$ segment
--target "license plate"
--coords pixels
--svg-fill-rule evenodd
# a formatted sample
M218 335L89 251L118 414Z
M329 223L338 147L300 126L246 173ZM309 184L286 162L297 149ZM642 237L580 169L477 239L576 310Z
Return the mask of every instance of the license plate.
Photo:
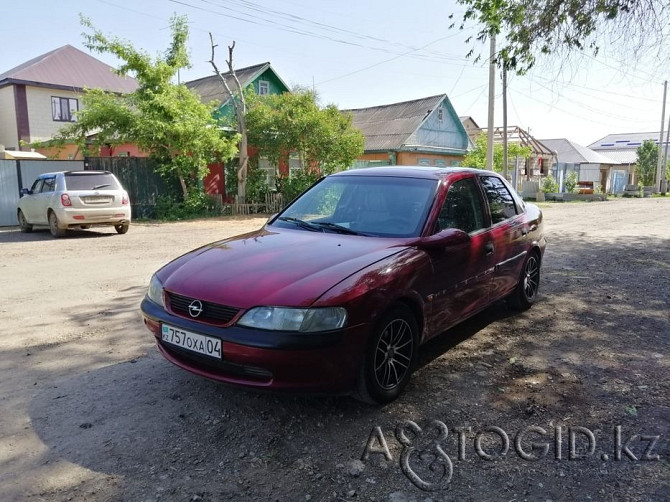
M183 330L166 324L162 324L161 340L165 342L189 350L215 358L222 359L221 348L221 340L211 337Z
M88 196L83 198L86 203L106 203L111 201L113 197L105 196Z

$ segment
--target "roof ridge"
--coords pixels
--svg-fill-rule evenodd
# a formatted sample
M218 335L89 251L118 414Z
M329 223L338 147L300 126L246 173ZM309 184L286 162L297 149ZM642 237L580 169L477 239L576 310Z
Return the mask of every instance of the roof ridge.
M262 67L266 65L271 66L271 62L264 62L260 63L241 68L236 68L235 71L236 72L246 71L256 67ZM184 82L184 85L191 83L193 83L214 77L216 77L219 75L214 74L202 77L191 80ZM220 75L232 74L230 70L225 72L221 72Z
M423 101L433 100L437 98L444 98L448 95L445 93L441 94L427 97L410 100L393 103L386 104L382 105L378 105L369 107L353 108L342 110L343 111L351 111L368 110L376 108L386 108L399 105L406 104L414 103L418 102Z

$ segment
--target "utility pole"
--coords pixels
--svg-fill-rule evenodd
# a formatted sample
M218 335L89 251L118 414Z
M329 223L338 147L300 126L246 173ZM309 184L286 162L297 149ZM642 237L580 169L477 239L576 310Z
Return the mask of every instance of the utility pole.
M668 83L667 80L664 82L664 86L663 101L662 110L661 129L659 141L659 146L657 167L655 179L655 183L654 192L659 193L661 190L661 184L662 174L664 169L663 164L663 140L665 120L666 99L667 93L667 87Z
M504 132L503 139L503 172L505 179L508 179L508 146L507 123L507 75L506 64L507 63L503 62L502 77L502 84L503 92L502 90L503 108L503 128ZM514 188L517 189L516 185Z
M486 164L486 168L489 170L493 170L493 140L494 118L495 86L495 35L490 33L490 54L489 77L489 90L488 113L487 147Z

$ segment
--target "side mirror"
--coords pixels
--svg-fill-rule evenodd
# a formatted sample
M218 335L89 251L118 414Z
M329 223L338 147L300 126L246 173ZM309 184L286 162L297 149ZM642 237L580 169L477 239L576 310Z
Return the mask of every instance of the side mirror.
M26 188L22 188L21 191L21 196L30 195L31 193L30 189Z
M441 231L433 235L420 238L413 244L422 249L444 249L444 248L469 244L471 240L470 236L465 232L459 229L450 228Z

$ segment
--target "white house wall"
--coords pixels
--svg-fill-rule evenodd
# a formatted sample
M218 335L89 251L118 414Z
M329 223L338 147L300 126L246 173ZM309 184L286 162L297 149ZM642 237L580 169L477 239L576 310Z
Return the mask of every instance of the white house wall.
M31 142L38 141L44 141L52 138L60 129L69 124L69 122L57 121L53 121L51 100L52 96L66 98L75 98L79 100L79 107L81 110L81 94L72 91L26 86L26 94L30 132Z
M18 150L18 138L15 106L14 99L14 88L12 85L0 88L0 144L8 148L14 148Z

